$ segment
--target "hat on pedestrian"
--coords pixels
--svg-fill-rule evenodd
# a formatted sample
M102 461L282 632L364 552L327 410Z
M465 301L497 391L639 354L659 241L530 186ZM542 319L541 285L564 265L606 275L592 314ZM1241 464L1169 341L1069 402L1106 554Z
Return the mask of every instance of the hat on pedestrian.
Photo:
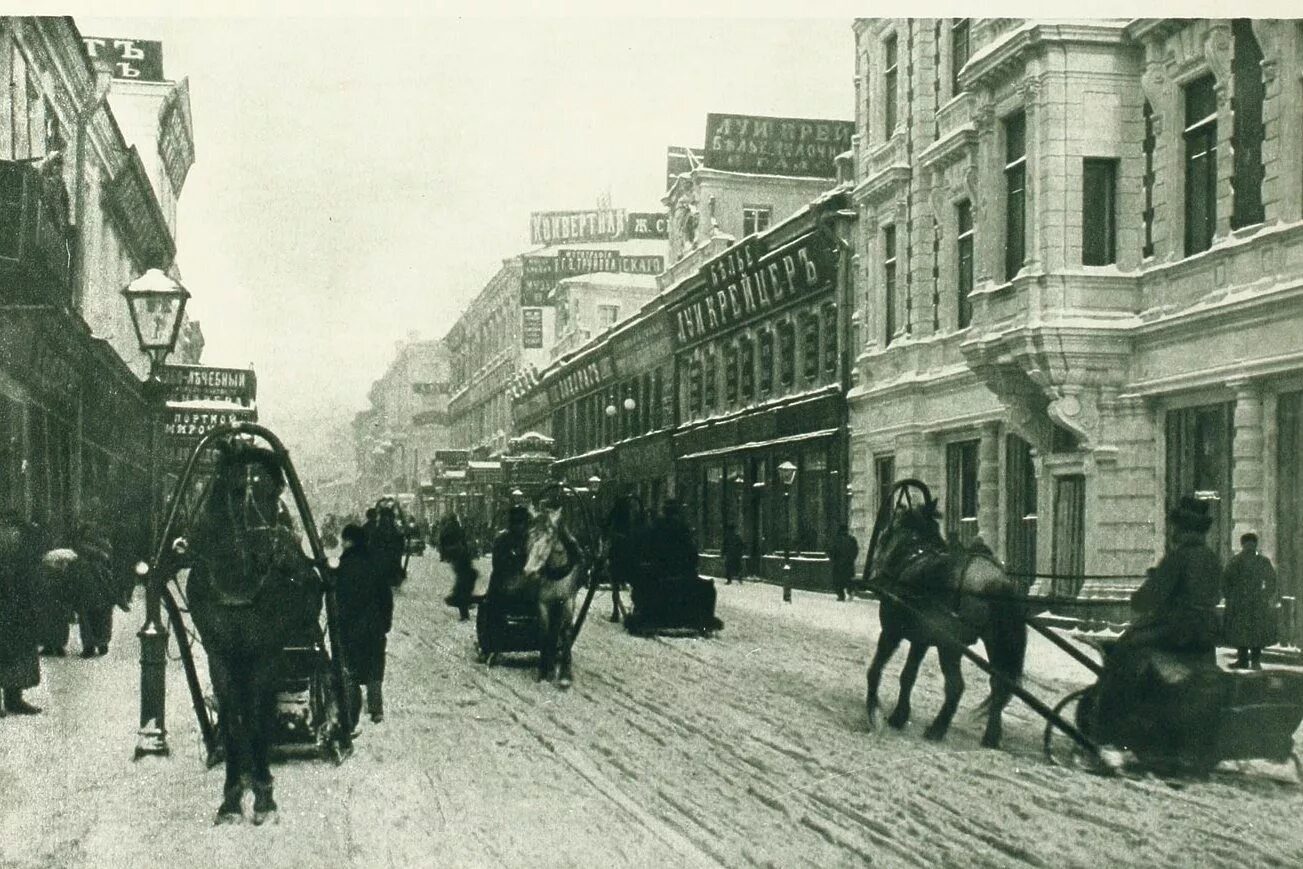
M526 523L530 520L530 516L528 508L523 505L518 504L511 507L508 512L508 524Z
M341 538L344 543L357 545L365 540L365 532L357 524L349 523L341 530Z
M1187 495L1182 497L1178 503L1170 512L1168 518L1178 529L1202 534L1207 532L1211 526L1213 521L1207 501Z

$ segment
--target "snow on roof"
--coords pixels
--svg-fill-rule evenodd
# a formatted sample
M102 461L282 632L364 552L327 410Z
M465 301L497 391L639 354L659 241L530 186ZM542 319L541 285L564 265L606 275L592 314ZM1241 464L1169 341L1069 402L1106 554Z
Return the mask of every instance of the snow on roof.
M231 412L242 411L252 413L255 409L235 402L216 400L195 400L193 401L169 401L167 405L169 409L214 412Z
M498 469L501 467L501 463L497 461L485 461L469 460L467 468L485 470Z

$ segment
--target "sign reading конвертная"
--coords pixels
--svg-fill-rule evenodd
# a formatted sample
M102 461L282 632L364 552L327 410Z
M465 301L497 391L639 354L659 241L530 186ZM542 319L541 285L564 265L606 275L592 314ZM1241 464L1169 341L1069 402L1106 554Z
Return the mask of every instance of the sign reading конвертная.
M851 138L855 128L852 121L766 117L708 113L707 118L704 165L708 168L728 171L800 177L836 178L836 157L851 148Z

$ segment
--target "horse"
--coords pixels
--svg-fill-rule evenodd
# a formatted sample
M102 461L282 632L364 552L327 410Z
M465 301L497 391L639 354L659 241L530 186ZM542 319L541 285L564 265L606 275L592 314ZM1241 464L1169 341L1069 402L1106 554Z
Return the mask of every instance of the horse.
M876 651L867 672L866 708L871 731L876 725L879 685L883 669L902 641L909 641L909 652L900 676L900 695L887 723L895 729L903 728L911 715L910 696L920 666L929 648L936 645L944 683L944 701L934 721L925 729L924 738L938 742L945 737L964 689L961 649L981 639L996 674L991 677L990 694L982 705L988 718L981 745L998 748L1002 734L1002 712L1012 695L1011 686L1022 677L1027 643L1024 583L1009 576L984 545L969 549L947 544L941 533L937 506L925 484L913 479L896 483L883 501L870 543L864 578L867 585L881 592L879 611L881 630ZM912 487L921 490L924 502L915 506L908 492Z
M319 578L302 550L280 498L286 484L281 457L271 450L234 441L220 442L215 475L207 499L199 506L191 539L183 546L185 565L190 567L186 590L190 611L206 653L217 702L225 752L225 779L216 824L240 821L246 785L254 791L253 821L256 825L275 818L276 808L269 758L284 647L299 637L311 646L318 636L322 594Z
M581 548L562 523L562 507L545 505L533 513L527 538L525 564L522 572L523 582L528 594L537 599L538 630L540 657L538 681L555 679L560 688L569 688L572 682L571 648L574 628L574 598L585 564Z

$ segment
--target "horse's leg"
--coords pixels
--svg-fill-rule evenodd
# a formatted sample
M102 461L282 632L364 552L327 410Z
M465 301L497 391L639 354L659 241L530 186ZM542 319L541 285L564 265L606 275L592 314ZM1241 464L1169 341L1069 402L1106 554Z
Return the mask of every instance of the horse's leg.
M538 604L538 630L540 659L539 664L538 681L543 681L551 678L555 655L555 645L552 641L552 621L551 602L541 595Z
M910 699L920 666L927 653L929 646L921 640L913 640L910 645L906 661L900 675L900 691L895 709L889 717L887 723L894 728L900 729L909 721L911 710Z
M558 683L561 688L569 688L573 681L572 667L571 644L573 640L574 618L574 610L573 595L560 602L558 617L559 627L557 641L559 662Z
M957 708L964 689L964 684L961 665L962 661L961 653L948 645L938 645L938 654L944 679L944 702L936 718L925 732L924 737L929 740L938 741L944 739Z
M251 749L251 772L254 795L253 822L258 825L273 817L277 809L273 794L273 780L269 760L270 745L275 718L279 668L278 651L258 656L249 663L249 686L250 710L248 731Z
M215 822L219 824L239 820L242 816L242 804L244 789L242 778L243 728L239 694L231 664L225 657L215 653L209 655L209 670L219 708L219 717L225 752L225 779L223 787L223 798L218 810Z
M980 745L989 748L998 748L1002 738L1002 713L1013 695L1006 679L993 674L990 678L990 694L984 703L987 715L987 724ZM988 660L998 661L999 659L993 650L994 644L988 639L984 639Z
M903 639L903 635L895 623L889 620L884 620L875 654L866 673L866 708L869 729L873 730L876 726L878 702L878 691L883 669Z

